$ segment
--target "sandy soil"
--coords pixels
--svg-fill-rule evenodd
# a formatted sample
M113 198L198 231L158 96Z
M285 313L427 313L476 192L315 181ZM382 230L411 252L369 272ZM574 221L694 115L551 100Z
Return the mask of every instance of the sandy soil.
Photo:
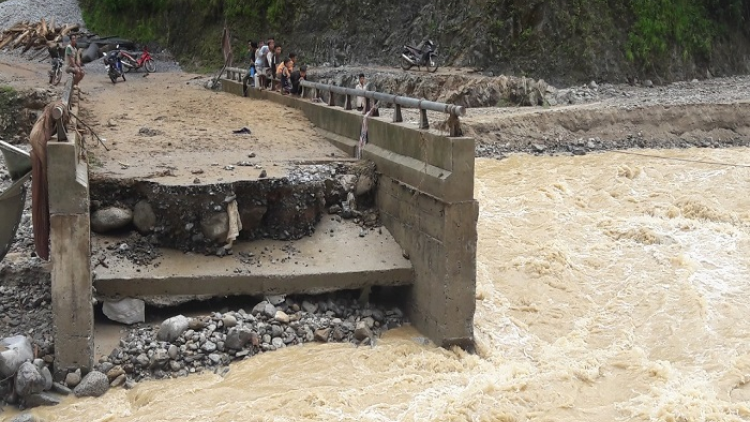
M110 148L109 153L91 137L86 141L95 158L92 163L94 173L122 178L159 178L160 183L175 184L193 183L197 177L203 183L219 181L250 180L257 178L264 169L269 177L280 177L286 174L286 164L303 161L329 160L333 157L345 157L344 153L316 134L313 127L298 110L208 90L202 87L202 80L193 75L180 73L156 73L148 76L136 75L114 85L103 78L90 79L82 84L81 108L85 119ZM247 127L251 134L236 134L232 132Z

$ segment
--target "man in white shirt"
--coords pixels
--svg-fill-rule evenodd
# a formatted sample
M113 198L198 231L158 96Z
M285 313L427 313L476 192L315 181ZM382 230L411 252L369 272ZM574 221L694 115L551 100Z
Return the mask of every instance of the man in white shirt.
M358 83L355 88L356 90L367 91L367 85L365 77L366 76L362 73L359 74L359 79ZM363 109L365 105L365 97L357 97L357 110L359 111L363 110Z
M261 42L261 46L256 51L256 58L255 65L256 69L255 78L255 87L261 89L267 86L266 75L266 71L269 67L269 63L267 59L269 52L274 50L274 45L275 43L273 38L269 38L267 46Z

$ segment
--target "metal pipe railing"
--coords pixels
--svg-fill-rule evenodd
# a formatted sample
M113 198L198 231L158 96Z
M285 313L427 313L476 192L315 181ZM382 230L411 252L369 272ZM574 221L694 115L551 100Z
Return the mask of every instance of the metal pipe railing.
M326 91L341 95L345 95L355 97L363 97L382 102L400 105L406 107L415 108L450 114L458 117L466 115L465 107L451 104L434 102L426 100L409 97L383 93L375 91L366 91L303 80L299 84L306 88L316 89L319 91Z
M373 91L366 91L309 81L301 80L300 85L303 89L302 97L305 97L305 89L313 89L313 99L320 99L320 92L329 92L328 106L335 106L335 95L340 95L345 97L344 107L347 111L352 109L353 98L360 97L365 97L365 112L370 111L371 107L371 100L395 105L392 122L403 122L401 107L415 108L419 110L420 115L419 124L419 129L430 129L426 111L431 111L449 114L448 122L449 136L454 137L462 136L462 132L459 117L465 116L467 110L462 106L436 102L410 97L396 95ZM247 69L235 67L226 67L227 79L242 82L244 77L247 73Z

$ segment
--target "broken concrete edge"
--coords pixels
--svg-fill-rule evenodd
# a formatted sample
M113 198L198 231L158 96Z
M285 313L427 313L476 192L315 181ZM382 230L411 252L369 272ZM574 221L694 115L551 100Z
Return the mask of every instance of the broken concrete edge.
M341 290L351 290L374 286L396 286L411 285L415 277L413 269L401 267L382 271L362 271L358 272L291 274L278 276L260 275L220 275L214 276L153 278L146 275L141 278L129 277L94 280L94 286L98 297L111 299L123 297L134 298L144 298L156 296L187 295L199 297L209 295L214 296L249 296L291 294L317 294Z
M409 310L411 323L435 343L444 347L458 346L470 351L474 349L473 319L476 306L476 260L478 203L474 198L475 147L473 138L453 138L436 135L400 124L371 119L368 125L368 144L364 147L362 157L374 161L381 176L377 187L376 200L384 224L407 254L413 264L416 280L410 291ZM351 155L355 152L361 131L362 114L307 100L254 89L243 90L243 84L226 79L221 82L225 92L256 99L269 100L301 110L332 143Z
M50 256L52 265L51 276L52 303L55 332L55 350L54 373L57 380L68 372L79 368L88 371L93 367L94 346L93 341L93 313L90 256L90 233L88 172L86 160L79 160L79 146L73 135L70 142L53 142L48 144L48 172L56 177L49 177L50 207Z
M136 228L150 244L190 252L213 254L235 241L268 239L285 240L297 240L311 235L325 211L348 202L350 192L354 193L356 204L360 206L350 218L358 218L367 226L377 223L376 214L371 211L374 203L375 164L369 161L347 159L346 163L332 162L302 170L295 170L287 177L229 181L203 185L166 185L148 180L111 178L100 174L93 173L90 184L92 230L102 235L114 230Z

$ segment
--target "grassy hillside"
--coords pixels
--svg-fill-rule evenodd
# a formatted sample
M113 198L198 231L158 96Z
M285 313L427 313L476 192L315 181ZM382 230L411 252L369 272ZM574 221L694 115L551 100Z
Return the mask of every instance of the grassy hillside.
M744 58L750 51L750 2L743 0L464 0L416 0L409 2L393 0L341 0L326 2L306 0L81 0L89 28L104 34L117 34L169 46L182 60L198 67L215 66L220 62L220 35L225 22L229 25L237 55L241 55L247 40L274 35L287 52L293 50L310 63L395 65L402 45L428 37L438 42L442 63L458 66L470 66L489 71L545 78L551 81L623 80L628 76L670 79L702 77L709 71L714 75L749 71Z

